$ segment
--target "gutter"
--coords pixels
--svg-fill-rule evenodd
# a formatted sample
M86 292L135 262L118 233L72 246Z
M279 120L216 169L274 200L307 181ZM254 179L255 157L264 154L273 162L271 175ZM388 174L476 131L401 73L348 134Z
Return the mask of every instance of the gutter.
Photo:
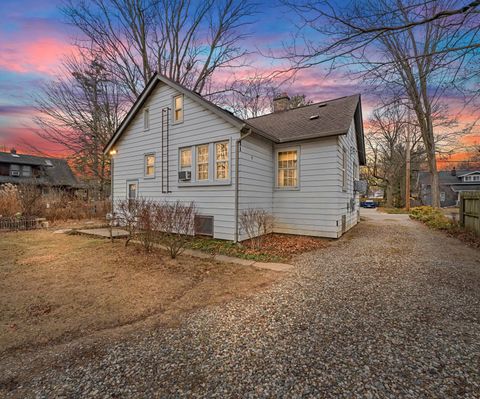
M252 129L249 127L247 133L242 136L242 131L248 127L245 123L240 131L241 137L235 141L235 174L236 172L235 179L235 221L234 242L238 244L238 238L239 234L238 229L239 205L239 163L240 147L241 141L252 134Z

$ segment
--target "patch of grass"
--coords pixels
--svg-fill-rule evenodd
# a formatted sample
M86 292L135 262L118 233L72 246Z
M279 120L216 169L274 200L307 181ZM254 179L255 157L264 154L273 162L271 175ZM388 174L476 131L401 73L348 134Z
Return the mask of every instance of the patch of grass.
M435 208L428 206L422 206L418 207L412 208L410 218L421 221L431 228L438 230L446 231L450 236L455 237L475 247L480 247L480 237L476 236L472 233L467 231L463 228L455 221L447 217L441 209Z
M279 274L270 271L184 256L172 261L166 252L157 250L147 255L138 245L125 247L123 241L111 242L79 235L56 234L43 230L37 231L3 233L0 238L0 355L23 348L34 348L79 338L101 331L108 333L109 329L132 324L155 315L155 322L176 323L184 313L196 308L254 294L279 278Z

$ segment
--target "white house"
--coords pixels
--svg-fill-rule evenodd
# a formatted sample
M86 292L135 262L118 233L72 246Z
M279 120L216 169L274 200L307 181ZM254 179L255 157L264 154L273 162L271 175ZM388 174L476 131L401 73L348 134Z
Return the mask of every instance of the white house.
M236 241L246 238L238 225L239 214L246 208L262 208L274 216L273 232L337 238L359 222L359 200L353 184L359 178L359 165L365 165L365 150L360 95L354 95L288 110L288 96L275 99L273 113L252 119L242 120L169 79L158 74L153 77L105 148L105 152L112 154L112 200L143 197L155 200L194 201L199 213L199 233L211 235L216 238Z

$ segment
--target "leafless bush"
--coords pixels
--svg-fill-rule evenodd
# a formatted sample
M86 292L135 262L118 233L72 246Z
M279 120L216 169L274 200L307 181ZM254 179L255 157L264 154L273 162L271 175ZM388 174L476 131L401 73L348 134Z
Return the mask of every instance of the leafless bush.
M248 208L241 212L239 220L240 226L249 238L249 241L252 248L257 249L261 247L263 240L263 236L269 232L270 232L273 224L273 216L263 209Z
M158 230L162 232L162 242L168 249L172 260L183 251L188 240L193 236L194 230L194 221L196 212L196 208L193 202L186 204L177 201L172 203L166 202L155 207L155 223Z
M138 201L137 212L137 227L139 231L139 237L140 241L146 252L151 252L155 244L158 240L159 235L158 228L156 224L156 215L159 205L155 202L148 200L142 199Z
M19 195L17 187L14 184L7 183L0 186L0 217L12 217L19 213L21 213L21 209Z
M23 216L27 217L36 216L43 216L44 210L44 206L42 200L42 192L40 188L34 183L23 183L18 186L18 190L21 210Z
M120 225L127 230L128 234L127 240L125 242L125 246L127 246L131 239L135 238L138 231L138 222L137 220L140 207L140 200L129 200L120 200L115 203L115 209L114 209L117 220Z
M52 221L61 220L69 220L73 219L78 220L92 218L97 218L104 219L107 213L111 211L111 202L107 200L86 200L70 194L61 190L57 190L51 189L50 192L42 197L42 201L44 208L44 215L47 219Z

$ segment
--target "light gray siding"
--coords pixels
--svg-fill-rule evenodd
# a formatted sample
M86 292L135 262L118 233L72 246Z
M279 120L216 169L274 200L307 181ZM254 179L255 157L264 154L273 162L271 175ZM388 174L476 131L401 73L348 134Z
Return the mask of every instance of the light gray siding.
M127 195L126 190L127 181L138 180L139 196L159 201L165 200L190 202L194 201L200 214L214 216L214 238L234 240L234 184L235 174L234 165L235 143L240 135L239 131L227 122L187 97L184 97L184 123L174 124L170 119L169 150L169 187L172 193L162 194L162 156L161 151L162 109L166 107L172 108L172 99L179 92L160 82L151 94L142 108L127 127L123 135L115 145L117 153L114 157L114 169L113 196L114 200L125 199ZM230 180L220 183L213 181L207 184L183 184L178 182L179 148L229 140L229 158ZM144 178L144 154L155 152L155 178ZM144 132L143 111L148 106L150 117L150 129ZM213 177L214 170L213 165L214 157L210 150L210 178ZM196 172L192 167L192 176Z
M339 206L338 195L340 188L336 159L338 151L337 137L330 137L306 142L292 143L275 146L275 151L280 149L299 148L299 189L288 189L274 188L273 195L273 207L275 222L274 231L279 233L298 234L338 238L338 220Z
M273 193L274 175L273 152L273 142L256 135L251 135L242 140L239 161L239 216L244 209L252 208L263 209L272 215L273 211ZM242 240L248 238L240 228L239 231L239 239Z
M337 161L339 165L337 169L340 173L339 178L340 183L342 180L342 158L343 148L347 149L347 181L346 190L341 190L339 193L340 209L340 220L343 214L346 218L346 229L347 231L359 222L359 194L354 192L354 180L359 180L359 162L356 135L354 123L352 122L351 126L347 135L338 136L339 148ZM356 176L354 176L354 172L356 169ZM351 205L353 199L353 208Z

